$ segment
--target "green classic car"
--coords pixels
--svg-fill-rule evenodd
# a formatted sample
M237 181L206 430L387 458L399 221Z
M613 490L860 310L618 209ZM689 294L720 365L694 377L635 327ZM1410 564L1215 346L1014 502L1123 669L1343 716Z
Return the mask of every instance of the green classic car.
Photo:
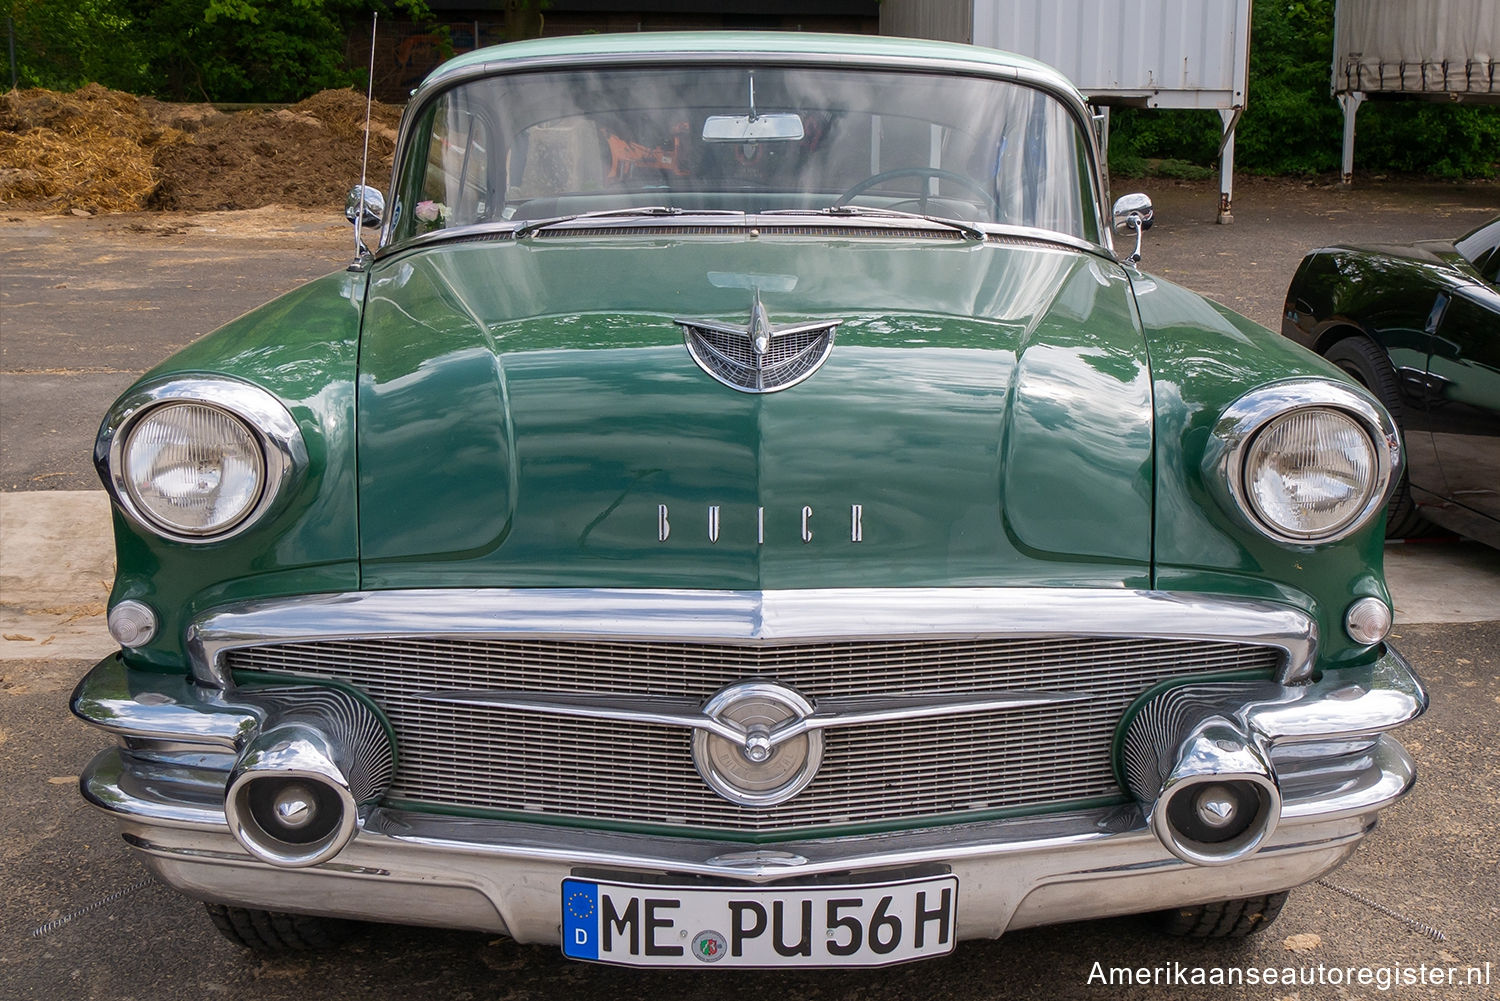
M984 48L881 38L749 33L599 36L517 43L467 54L434 72L407 106L388 195L356 188L349 215L380 230L354 264L236 320L150 371L105 416L95 458L113 498L119 564L108 620L120 647L80 683L73 711L118 739L88 767L81 786L161 879L200 900L229 937L263 950L319 945L351 918L493 931L591 961L654 966L859 966L915 960L1025 926L1150 911L1184 934L1241 935L1273 919L1287 891L1338 866L1413 781L1412 760L1386 732L1420 714L1427 696L1387 637L1392 611L1381 569L1384 505L1401 467L1399 439L1382 406L1332 364L1198 296L1136 270L1150 201L1126 195L1108 216L1094 118L1076 89L1048 66Z

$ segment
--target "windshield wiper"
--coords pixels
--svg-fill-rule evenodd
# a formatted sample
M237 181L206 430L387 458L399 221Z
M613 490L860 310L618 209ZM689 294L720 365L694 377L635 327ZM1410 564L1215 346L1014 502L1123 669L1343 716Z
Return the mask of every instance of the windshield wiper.
M514 239L521 239L550 227L581 219L617 217L659 217L689 215L745 215L738 210L687 210L676 207L655 205L638 207L598 210L547 218L528 223L516 229L513 233Z
M972 224L953 219L894 209L860 206L846 204L829 206L817 209L784 209L765 211L761 215L815 215L839 217L859 217L909 219L926 221L953 229L972 239L983 242L986 237L984 231Z

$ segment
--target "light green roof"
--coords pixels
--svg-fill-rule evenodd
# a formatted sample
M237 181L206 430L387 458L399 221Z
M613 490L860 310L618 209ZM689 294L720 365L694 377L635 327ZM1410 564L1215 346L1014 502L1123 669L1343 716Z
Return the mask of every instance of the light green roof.
M521 41L474 50L439 66L424 82L422 89L486 65L502 70L505 63L518 60L576 58L582 61L601 56L668 54L690 55L729 52L773 55L828 56L832 62L841 59L907 59L959 62L1001 70L1018 69L1049 78L1071 91L1073 87L1057 70L1033 59L993 49L966 44L872 35L844 35L792 32L717 31L713 32L650 32L580 35Z

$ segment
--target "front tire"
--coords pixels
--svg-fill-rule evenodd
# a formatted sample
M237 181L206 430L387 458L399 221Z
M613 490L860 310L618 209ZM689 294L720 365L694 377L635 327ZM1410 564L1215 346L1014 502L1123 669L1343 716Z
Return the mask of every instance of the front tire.
M223 936L237 945L261 954L271 955L322 950L334 947L348 938L356 926L351 922L306 915L233 907L210 903L204 903L210 919Z
M1289 896L1288 891L1261 896L1210 903L1158 912L1162 931L1172 936L1206 939L1234 939L1247 937L1261 931L1276 919Z
M1324 352L1324 356L1374 394L1390 414L1399 431L1404 428L1405 416L1396 375L1384 351L1365 336L1353 336L1337 341ZM1394 488L1387 506L1386 538L1398 539L1422 534L1431 528L1418 511L1411 496L1405 468Z

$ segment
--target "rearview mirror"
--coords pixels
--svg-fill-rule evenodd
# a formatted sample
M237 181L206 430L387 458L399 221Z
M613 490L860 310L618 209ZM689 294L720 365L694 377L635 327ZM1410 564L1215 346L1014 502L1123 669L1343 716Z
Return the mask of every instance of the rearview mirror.
M770 113L758 115L724 116L710 116L705 120L701 138L706 142L743 143L765 141L796 141L804 138L804 129L801 117L795 113Z

